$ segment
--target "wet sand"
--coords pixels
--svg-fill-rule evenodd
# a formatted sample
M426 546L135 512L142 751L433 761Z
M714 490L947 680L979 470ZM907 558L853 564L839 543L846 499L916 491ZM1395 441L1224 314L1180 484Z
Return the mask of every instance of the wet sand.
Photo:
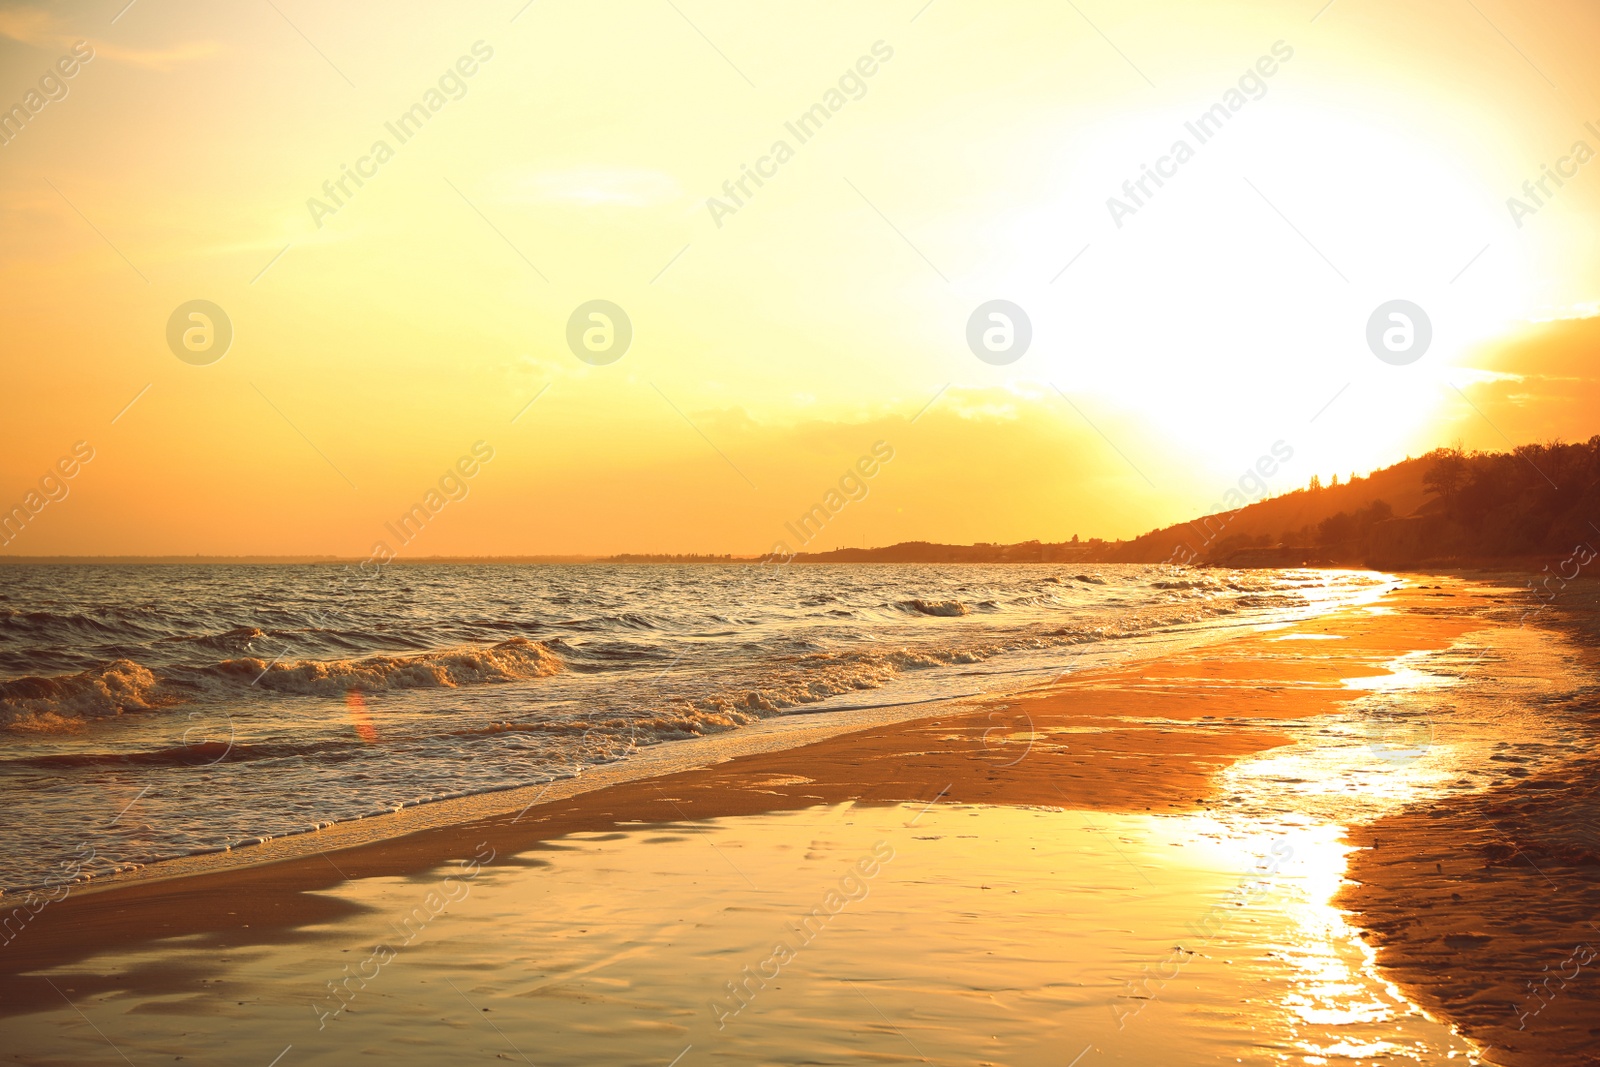
M1594 784L1600 763L1590 759L1560 774L1527 779L1515 787L1395 816L1355 831L1351 842L1369 850L1356 854L1349 877L1358 881L1340 899L1368 929L1379 961L1421 1006L1452 1021L1484 1047L1487 1062L1515 1067L1600 1064L1600 858L1594 850L1594 828L1600 824L1600 798Z
M1562 713L1580 729L1580 742L1545 768L1526 766L1526 758L1503 742L1486 759L1506 769L1506 778L1486 791L1431 801L1354 829L1350 843L1358 845L1339 904L1354 911L1382 965L1425 1008L1452 1020L1486 1050L1486 1061L1511 1067L1590 1067L1600 1063L1600 760L1593 742L1600 733L1600 703L1594 681L1600 662L1593 636L1600 625L1600 588L1585 582L1541 618L1549 638L1569 637L1581 671L1580 684L1560 701Z
M521 792L504 796L507 812L346 848L329 834L328 853L165 880L145 878L74 893L45 907L0 953L0 1014L61 1012L66 987L74 1001L134 1002L148 1013L167 998L203 995L216 968L190 957L139 955L159 943L240 955L260 946L309 944L359 920L371 908L346 891L351 884L422 880L448 862L493 854L485 870L508 868L519 878L539 877L539 853L565 839L636 832L641 825L673 828L851 805L906 808L910 815L957 806L1204 817L1218 802L1218 776L1243 761L1289 744L1294 726L1332 715L1396 672L1399 657L1443 650L1467 633L1497 624L1482 618L1494 594L1458 581L1415 579L1374 606L1362 606L1184 651L1152 663L1090 671L1004 698L932 709L928 718L867 729L791 749L748 754L710 767L610 786L516 811L529 800ZM1420 888L1410 867L1373 868L1370 856L1393 855L1386 829L1383 849L1357 853L1362 908L1374 929L1412 921ZM1424 1006L1455 1022L1460 1006L1427 994L1431 960L1389 950L1383 961ZM960 961L959 945L910 947L912 959L919 950ZM718 875L729 886L742 877L731 862ZM717 878L707 875L706 893L718 894ZM1449 809L1470 820L1457 799ZM1557 1019L1555 1004L1538 1018ZM1428 831L1447 834L1436 820Z

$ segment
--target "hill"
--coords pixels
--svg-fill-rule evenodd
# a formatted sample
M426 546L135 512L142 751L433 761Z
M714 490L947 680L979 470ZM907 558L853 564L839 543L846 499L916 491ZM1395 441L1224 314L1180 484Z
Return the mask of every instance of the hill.
M1398 515L1411 515L1431 499L1424 481L1432 456L1407 460L1346 482L1323 485L1314 477L1310 485L1230 511L1219 512L1151 532L1129 541L1112 543L1102 560L1108 562L1221 562L1234 559L1247 565L1252 555L1275 556L1288 562L1261 561L1260 565L1292 565L1341 554L1343 537L1323 538L1320 526L1339 514L1363 516L1355 522L1368 524Z
M1322 484L1314 477L1308 487L1149 532L1128 541L1030 542L960 546L911 541L881 548L797 554L794 563L844 562L937 563L1072 562L1183 563L1237 567L1319 565L1397 567L1446 565L1586 554L1580 567L1596 555L1588 542L1600 539L1600 435L1580 444L1525 445L1503 454L1442 449L1341 483Z

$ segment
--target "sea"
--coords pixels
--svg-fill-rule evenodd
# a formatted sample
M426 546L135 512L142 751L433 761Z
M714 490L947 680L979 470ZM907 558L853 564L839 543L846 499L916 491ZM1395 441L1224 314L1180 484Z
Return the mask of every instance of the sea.
M0 565L0 888L8 892L115 874L176 857L229 850L445 799L539 784L665 746L782 717L827 712L850 715L1017 689L1180 639L1286 621L1374 596L1390 579L1371 572L1323 570L1235 571L1136 565L724 565L401 564L369 579L342 565Z

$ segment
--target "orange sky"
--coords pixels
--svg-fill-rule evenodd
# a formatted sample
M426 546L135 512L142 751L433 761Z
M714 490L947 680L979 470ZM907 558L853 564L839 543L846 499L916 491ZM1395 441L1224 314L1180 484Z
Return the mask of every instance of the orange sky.
M1382 465L1460 439L1471 448L1600 432L1593 353L1600 338L1600 105L1592 56L1600 14L1584 3L1161 2L800 4L761 7L710 0L432 5L0 2L0 109L18 105L0 143L0 511L36 504L3 554L367 553L413 505L439 504L403 554L766 552L880 441L893 450L809 546L1132 535L1202 511L1279 440L1294 450L1272 490ZM1373 309L1397 298L1422 306L1433 326L1429 351L1404 367L1379 361L1365 339ZM634 335L621 359L594 366L568 348L568 317L597 298L624 308ZM968 349L968 317L995 298L1025 310L1033 339L1020 359L993 366ZM179 359L166 336L175 310L197 299L224 309L234 337L221 359ZM481 440L494 454L468 477L446 473ZM56 468L83 440L94 454L65 479ZM1216 105L1226 113L1204 143L1190 127Z

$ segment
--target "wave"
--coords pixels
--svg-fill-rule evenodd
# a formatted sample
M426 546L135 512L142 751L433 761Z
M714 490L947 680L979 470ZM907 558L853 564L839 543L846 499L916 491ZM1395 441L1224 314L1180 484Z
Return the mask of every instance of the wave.
M165 638L165 642L181 643L203 649L224 652L250 651L253 647L253 642L269 636L269 632L250 626L239 626L217 634L188 635ZM282 638L291 636L283 631L270 631L270 636Z
M895 602L895 606L904 612L940 617L958 617L970 614L970 609L960 601L928 601L917 598Z
M342 751L347 758L358 755L367 742L329 741L302 744L280 743L250 744L208 740L202 742L148 751L135 751L118 753L90 752L65 753L23 758L6 761L9 765L21 765L46 769L65 768L132 766L210 766L216 764L302 757L313 755L330 762L338 760Z
M667 740L740 726L765 718L784 714L851 692L875 689L888 685L905 673L974 665L1009 652L1049 650L1114 637L1143 628L1144 621L1132 621L1131 627L1063 627L1047 633L1023 631L968 645L939 647L885 647L839 651L814 651L796 657L785 665L775 665L757 683L712 695L666 702L667 712L636 723L654 740Z
M1293 607L1304 603L1304 598L1295 594L1277 593L1261 594L1244 595L1237 598L1232 602L1236 609L1248 609Z
M377 655L351 660L264 661L255 657L227 660L194 672L198 677L235 682L248 678L247 684L273 692L333 696L355 689L366 691L423 688L448 688L532 679L562 671L564 663L543 643L517 637L489 646L470 646L403 656Z
M79 729L89 720L119 715L126 711L150 710L177 701L158 694L160 679L149 669L131 660L117 659L106 665L70 675L51 677L25 677L0 683L0 725L15 732L56 733Z
M92 720L182 703L196 695L255 689L279 694L337 696L354 689L365 691L462 687L533 679L561 672L566 664L546 644L518 637L489 646L464 646L408 655L374 655L357 659L268 661L253 657L229 659L203 666L167 668L158 672L125 658L72 676L28 677L0 683L0 727L15 732L59 733L79 730Z
M143 641L158 638L170 631L164 626L151 624L168 621L162 615L146 610L114 609L96 611L92 613L74 612L64 614L42 610L21 610L0 607L0 633L12 639L73 641L87 638Z
M1205 579L1169 579L1165 580L1157 580L1150 583L1151 588L1165 590L1197 590L1204 589L1211 590L1219 588L1219 583L1213 580Z
M559 628L580 632L591 632L608 633L620 629L653 631L667 628L663 621L641 612L628 611L619 613L564 620L555 624Z

